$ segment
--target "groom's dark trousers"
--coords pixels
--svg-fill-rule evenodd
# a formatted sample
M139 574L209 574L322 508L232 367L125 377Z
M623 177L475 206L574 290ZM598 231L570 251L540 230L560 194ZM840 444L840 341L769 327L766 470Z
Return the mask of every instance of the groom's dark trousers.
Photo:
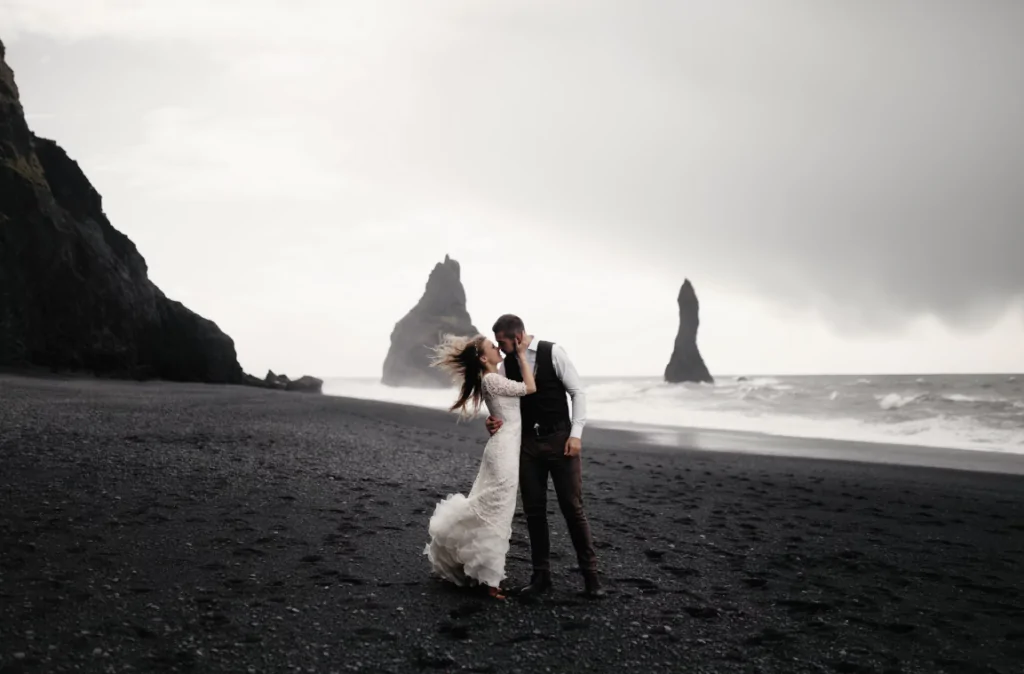
M547 520L547 495L549 474L553 483L561 511L566 521L576 553L580 570L585 574L597 573L597 563L589 525L583 509L581 457L565 457L565 446L570 434L570 423L560 423L544 429L538 434L531 429L524 429L520 459L520 489L530 537L533 570L538 571L550 571L549 557L550 553L549 527Z
M553 483L561 511L566 521L582 574L589 576L596 575L597 565L589 524L583 511L581 458L564 456L565 446L572 430L566 389L557 375L553 362L553 343L541 339L537 344L535 375L537 391L521 399L522 437L520 460L520 489L529 532L534 571L549 572L550 543L546 501L549 475ZM523 382L517 357L511 354L505 358L505 374L515 381Z

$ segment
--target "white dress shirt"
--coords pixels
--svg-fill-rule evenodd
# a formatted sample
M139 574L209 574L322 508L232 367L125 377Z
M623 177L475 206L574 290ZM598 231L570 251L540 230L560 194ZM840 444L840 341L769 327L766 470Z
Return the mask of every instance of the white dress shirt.
M566 389L571 402L572 423L570 437L581 439L583 429L586 423L586 396L576 369L561 345L554 343L552 349L552 359L555 372ZM526 357L528 363L536 375L536 362L539 340L534 336L527 348ZM499 367L499 372L504 375L504 362Z

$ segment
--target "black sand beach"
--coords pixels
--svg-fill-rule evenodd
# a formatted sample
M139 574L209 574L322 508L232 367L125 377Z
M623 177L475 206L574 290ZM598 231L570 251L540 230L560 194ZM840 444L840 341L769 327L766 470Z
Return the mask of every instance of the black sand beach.
M552 512L556 592L541 600L496 602L429 578L422 552L427 521L437 499L470 486L485 437L482 423L457 425L449 414L401 406L227 386L122 383L0 376L0 672L283 672L506 672L589 671L1018 673L1024 670L1024 476L645 446L631 433L592 429L585 436L585 495L609 598L599 602L583 600L564 523ZM523 521L517 517L508 572L515 583L529 578L528 545Z

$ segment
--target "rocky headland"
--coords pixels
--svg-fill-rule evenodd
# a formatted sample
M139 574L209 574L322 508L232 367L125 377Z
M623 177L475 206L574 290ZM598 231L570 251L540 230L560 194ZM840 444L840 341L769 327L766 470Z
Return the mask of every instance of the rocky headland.
M0 42L0 368L88 373L110 377L256 385L279 388L278 384L243 374L233 341L218 325L165 295L148 277L147 263L133 242L111 224L104 212L101 198L78 164L56 142L34 135L27 124L12 70L6 63L4 46ZM299 380L302 391L316 388L315 382Z

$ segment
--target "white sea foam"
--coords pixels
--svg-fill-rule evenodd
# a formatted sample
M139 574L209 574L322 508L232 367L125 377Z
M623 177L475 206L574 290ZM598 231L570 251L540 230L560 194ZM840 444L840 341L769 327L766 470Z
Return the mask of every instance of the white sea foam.
M655 379L612 379L587 382L588 416L593 423L645 425L751 432L773 435L1024 453L1024 399L981 394L973 390L967 393L947 392L932 394L921 390L884 391L892 383L860 384L850 378L840 381L824 379L755 377L744 381L729 380L716 385L689 384L669 385ZM394 402L445 410L455 398L454 390L429 390L386 387L374 381L327 379L324 388L326 394ZM939 384L926 380L928 388L940 390ZM856 388L841 388L856 382Z
M884 395L876 395L875 397L879 402L879 407L884 410L900 409L925 397L925 394L921 393L902 394L896 393L891 393Z
M969 395L955 393L951 394L945 394L941 396L942 399L954 403L981 403L1000 404L1010 402L1006 399L998 396L987 396Z

